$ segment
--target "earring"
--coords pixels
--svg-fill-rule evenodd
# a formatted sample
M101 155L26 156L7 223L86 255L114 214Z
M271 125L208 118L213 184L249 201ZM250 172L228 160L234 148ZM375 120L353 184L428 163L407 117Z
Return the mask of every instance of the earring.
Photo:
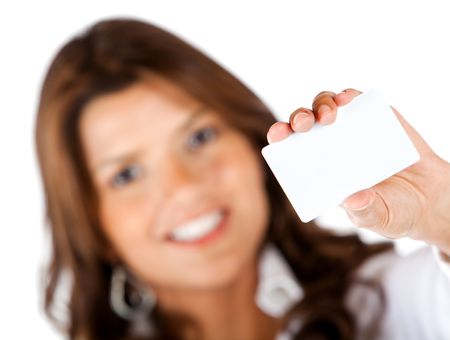
M154 292L150 289L144 289L134 280L130 276L129 278L126 271L122 266L118 266L113 269L111 278L110 295L110 306L115 313L126 320L133 320L149 314L156 304L156 298ZM130 296L127 296L127 285L132 288L133 288L134 294Z

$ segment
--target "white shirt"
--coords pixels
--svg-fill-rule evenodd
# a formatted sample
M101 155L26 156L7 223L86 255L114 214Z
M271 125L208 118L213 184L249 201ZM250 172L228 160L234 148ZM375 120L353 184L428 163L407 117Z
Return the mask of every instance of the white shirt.
M428 340L450 339L450 264L439 257L434 248L426 247L406 256L401 256L394 251L388 251L370 258L358 269L358 277L373 280L380 283L386 297L386 305L378 328L372 329L375 321L375 317L381 307L379 299L373 290L359 285L352 286L346 300L347 306L355 316L357 324L357 339L422 340ZM255 296L256 302L260 309L267 314L277 318L281 317L286 311L302 298L303 291L282 255L273 245L267 245L263 252L259 264L259 285ZM293 320L287 329L277 335L276 340L290 340L301 327L301 320Z

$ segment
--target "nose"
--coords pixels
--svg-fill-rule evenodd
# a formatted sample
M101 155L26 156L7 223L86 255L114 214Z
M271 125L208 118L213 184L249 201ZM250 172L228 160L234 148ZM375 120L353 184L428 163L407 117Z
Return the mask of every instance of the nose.
M158 171L159 175L155 184L157 187L153 189L153 193L158 196L159 206L157 213L158 217L157 227L155 230L157 237L163 237L168 224L170 224L183 219L185 215L189 213L205 202L205 195L207 187L202 182L203 175L194 162L188 162L185 160L175 159L171 159L163 162Z
M166 198L188 199L192 199L199 184L201 176L196 168L194 163L186 160L172 159L167 161L161 174L163 189Z

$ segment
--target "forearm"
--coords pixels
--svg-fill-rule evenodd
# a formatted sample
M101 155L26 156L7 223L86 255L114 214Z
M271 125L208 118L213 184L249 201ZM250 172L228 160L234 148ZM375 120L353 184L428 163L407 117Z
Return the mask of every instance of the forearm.
M449 261L450 261L450 164L444 161L439 174L434 174L432 175L442 179L437 185L440 189L435 191L436 195L431 198L428 217L425 223L424 233L422 237L417 237L424 241L437 247L443 254L443 259Z

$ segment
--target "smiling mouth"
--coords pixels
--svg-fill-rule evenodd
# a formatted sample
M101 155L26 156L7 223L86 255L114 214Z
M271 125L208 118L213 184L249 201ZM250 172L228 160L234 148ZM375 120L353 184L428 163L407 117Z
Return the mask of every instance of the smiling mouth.
M227 210L219 209L214 211L204 214L186 223L171 230L167 237L167 240L175 244L185 246L198 246L208 244L219 237L223 232L227 224L229 213Z

